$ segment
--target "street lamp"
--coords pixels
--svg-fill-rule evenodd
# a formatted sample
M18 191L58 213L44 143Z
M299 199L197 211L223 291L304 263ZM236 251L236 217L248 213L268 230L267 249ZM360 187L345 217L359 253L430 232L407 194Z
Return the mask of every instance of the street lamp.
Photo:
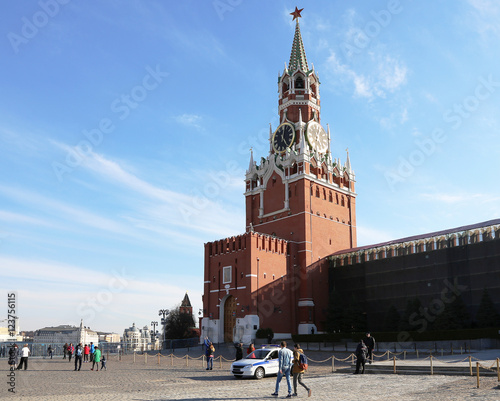
M163 339L162 350L164 346L166 341L166 332L165 328L166 322L166 318L169 313L169 310L167 309L162 309L160 310L159 311L159 316L162 316L161 323L163 327L164 334Z
M156 337L156 331L155 329L158 324L158 322L157 321L153 321L152 320L151 325L153 328L153 330L151 332L153 345L153 349L155 349Z

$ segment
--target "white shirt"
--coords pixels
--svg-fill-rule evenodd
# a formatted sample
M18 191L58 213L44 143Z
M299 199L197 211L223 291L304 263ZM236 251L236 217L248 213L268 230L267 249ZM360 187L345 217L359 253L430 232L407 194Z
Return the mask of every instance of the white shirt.
M22 357L28 357L30 353L30 349L26 346L22 348Z

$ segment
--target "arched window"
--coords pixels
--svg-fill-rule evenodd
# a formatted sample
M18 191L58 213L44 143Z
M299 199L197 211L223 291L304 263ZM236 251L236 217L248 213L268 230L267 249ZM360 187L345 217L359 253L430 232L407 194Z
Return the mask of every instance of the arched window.
M300 75L295 81L295 88L298 89L304 89L304 87L305 87L303 78Z

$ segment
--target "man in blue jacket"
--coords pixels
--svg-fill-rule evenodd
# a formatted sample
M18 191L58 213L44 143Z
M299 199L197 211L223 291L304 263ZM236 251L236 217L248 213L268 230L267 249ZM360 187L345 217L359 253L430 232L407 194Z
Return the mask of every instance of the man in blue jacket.
M275 391L271 396L278 396L279 388L282 377L285 375L287 382L288 389L288 393L287 398L292 398L292 390L290 378L290 375L293 358L293 352L286 347L287 345L285 341L281 341L281 349L278 356L279 366L279 370L276 382L276 386Z

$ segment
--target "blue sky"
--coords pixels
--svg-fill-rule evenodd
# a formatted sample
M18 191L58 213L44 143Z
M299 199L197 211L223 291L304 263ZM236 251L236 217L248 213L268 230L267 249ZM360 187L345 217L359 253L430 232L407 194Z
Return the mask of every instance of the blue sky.
M50 325L83 323L95 329L121 333L134 322L140 327L158 319L158 310L179 304L187 290L196 313L202 304L203 274L203 243L244 232L244 175L252 146L256 157L267 156L269 124L277 128L277 77L289 60L295 26L289 12L304 7L300 24L309 66L313 64L321 79L322 125L330 124L333 156L345 162L347 147L356 176L358 245L362 245L464 225L500 217L500 192L498 175L500 114L500 5L495 0L415 1L275 1L116 1L40 0L2 4L0 99L0 257L2 293L17 291L21 329L31 330ZM0 320L6 318L6 304Z

